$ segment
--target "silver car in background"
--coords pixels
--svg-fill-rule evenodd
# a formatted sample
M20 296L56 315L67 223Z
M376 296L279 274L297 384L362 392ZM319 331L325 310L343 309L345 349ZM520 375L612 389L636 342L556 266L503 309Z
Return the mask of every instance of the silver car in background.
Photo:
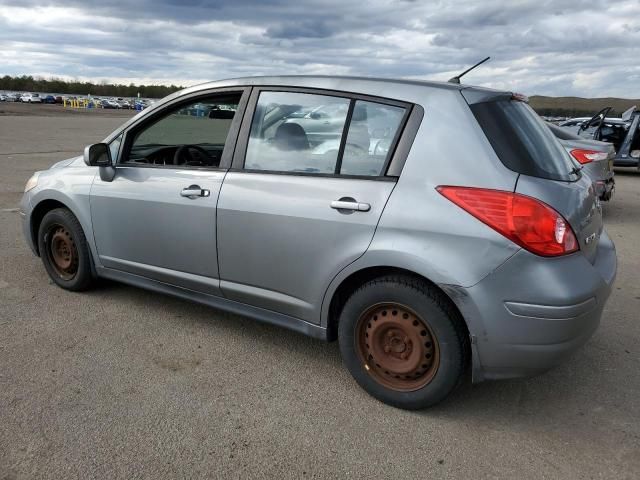
M616 151L614 145L610 143L594 140L589 140L569 132L558 126L547 123L548 127L558 139L561 144L577 163L577 167L592 180L597 194L601 200L606 201L610 200L614 194L615 186L614 170L613 168Z
M21 205L26 240L56 284L70 290L85 290L101 277L187 299L291 329L325 340L338 340L345 365L365 391L392 406L409 409L425 408L444 399L460 382L466 369L471 368L473 382L538 374L554 366L588 340L597 327L616 273L616 249L603 227L601 207L591 181L578 170L541 119L512 93L445 83L341 77L290 77L243 78L198 85L173 94L138 114L104 140L86 148L83 156L63 161L29 179Z

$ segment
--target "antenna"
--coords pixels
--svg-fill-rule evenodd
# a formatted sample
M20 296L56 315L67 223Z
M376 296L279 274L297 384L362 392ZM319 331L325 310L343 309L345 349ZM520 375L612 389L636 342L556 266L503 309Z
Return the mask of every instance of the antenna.
M482 60L471 67L464 71L460 74L449 79L448 82L451 83L460 84L460 78L465 75L472 70L484 63L490 59L490 57L488 56Z

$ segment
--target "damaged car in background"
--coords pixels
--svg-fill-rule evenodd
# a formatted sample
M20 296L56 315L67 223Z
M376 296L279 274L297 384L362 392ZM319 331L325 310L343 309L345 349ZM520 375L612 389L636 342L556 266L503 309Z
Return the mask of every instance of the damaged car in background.
M615 187L615 183L613 165L616 152L613 144L600 141L587 139L574 134L558 126L548 123L547 125L554 135L576 163L576 168L589 177L593 183L596 192L599 198L604 201L608 201L612 198Z
M570 120L559 125L559 127L586 139L602 141L613 144L616 152L613 163L617 167L640 167L640 110L634 105L623 113L621 118L606 117L613 107L606 107L587 120L582 122L577 126Z

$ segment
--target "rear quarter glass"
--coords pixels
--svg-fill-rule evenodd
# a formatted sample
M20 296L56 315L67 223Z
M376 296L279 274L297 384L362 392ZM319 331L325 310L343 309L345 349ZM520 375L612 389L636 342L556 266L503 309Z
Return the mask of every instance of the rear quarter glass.
M500 99L471 104L470 108L472 112L500 160L507 168L518 173L535 177L563 181L575 181L578 177L574 172L574 165L564 149L540 117L526 103L515 100Z

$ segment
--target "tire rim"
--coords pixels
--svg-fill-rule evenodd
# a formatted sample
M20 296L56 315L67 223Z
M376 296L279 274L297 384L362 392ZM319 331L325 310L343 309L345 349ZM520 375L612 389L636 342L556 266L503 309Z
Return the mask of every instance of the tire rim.
M47 254L56 273L62 280L72 280L78 271L79 261L78 252L75 243L71 234L67 228L61 225L53 225L49 231L47 246Z
M375 381L392 390L406 392L418 390L431 382L436 374L440 361L440 351L437 339L427 322L406 306L395 303L385 303L372 306L361 315L356 325L356 349L366 371Z

